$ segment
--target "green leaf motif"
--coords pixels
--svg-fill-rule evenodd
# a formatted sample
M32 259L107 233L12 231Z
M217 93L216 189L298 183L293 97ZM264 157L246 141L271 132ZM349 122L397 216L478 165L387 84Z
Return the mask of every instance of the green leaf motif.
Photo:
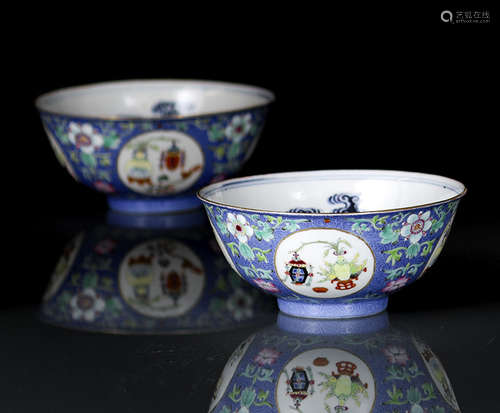
M225 157L226 149L226 145L220 145L218 146L213 148L213 152L216 159L220 161Z
M260 241L270 242L274 237L274 233L269 224L267 222L265 223L260 223L263 225L260 227L253 225L252 227L254 230L254 234L256 238Z
M242 407L250 408L254 402L254 401L256 397L256 393L254 389L248 387L243 390L241 397L240 403Z
M119 301L115 298L108 298L105 303L106 307L106 311L113 317L118 317L121 315L121 311L123 307L120 301Z
M95 157L91 154L85 153L86 152L81 152L80 155L80 157L83 163L87 166L91 168L95 168L97 165L97 161Z
M275 228L277 228L283 221L283 217L280 216L276 217L271 216L267 215L265 217L269 222L274 224ZM258 217L257 215L256 217Z
M266 250L257 247L253 247L252 249L255 253L259 262L263 262L267 263L268 262L267 257L267 253L268 255L271 251L271 249L264 249Z
M57 299L57 305L58 305L60 309L68 306L72 298L72 295L68 292L70 291L64 291Z
M94 289L97 287L98 283L98 275L95 273L88 273L83 277L82 284L83 288L90 288Z
M106 170L107 171L102 170L98 170L97 173L97 177L105 181L111 182L111 176L110 171Z
M210 142L216 142L224 139L225 135L225 133L224 129L220 124L216 123L215 123L209 128L208 133L208 137Z
M438 231L444 224L445 218L447 214L445 210L444 205L440 205L440 206L433 208L434 213L438 216L439 220L433 220L431 228L431 233L434 233Z
M420 250L420 244L418 243L414 243L416 244L411 244L406 250L406 257L411 259L417 256Z
M244 271L245 275L246 275L252 278L260 278L262 279L273 280L273 278L271 275L272 270L268 270L259 268L257 268L252 264L251 263L251 267L245 266L240 266L240 268Z
M243 257L249 261L251 261L255 259L255 255L252 248L245 243L241 242L240 242L238 247L242 257Z
M379 231L383 230L388 217L388 216L379 217L381 216L376 215L370 219L362 218L348 218L349 221L353 222L351 229L361 235L363 232L370 231L372 228Z
M286 220L282 228L285 231L292 232L297 230L301 228L300 227L296 221L290 220Z
M396 279L402 277L407 274L411 275L415 275L420 267L425 263L416 264L412 264L408 263L404 267L400 267L390 270L384 270L385 273L389 275L386 276L386 280L391 281Z
M387 392L389 399L388 401L384 402L384 404L402 405L406 404L406 401L401 399L403 399L403 395L402 391L393 384L393 385L392 389L388 389Z
M414 363L408 368L403 366L399 367L394 365L392 365L387 369L388 375L385 379L386 381L399 380L404 380L410 382L417 377L424 375L419 369L416 363Z
M259 390L256 401L254 403L255 406L261 406L266 405L264 406L272 407L272 404L269 402L267 400L269 396L269 391L267 391Z
M111 162L110 155L106 154L104 154L100 157L99 164L102 166L110 166L111 164Z
M384 254L389 254L389 255L386 260L386 263L390 263L394 266L396 262L400 261L400 260L402 256L402 251L407 249L405 248L407 247L398 247L391 250L383 251Z
M76 151L70 151L70 159L77 164L81 161L80 160Z
M430 383L424 383L422 386L423 391L425 395L426 396L422 399L425 401L433 399L437 398L436 397L433 385Z
M232 389L228 396L232 401L236 403L240 401L240 398L241 388L234 384Z
M216 297L215 297L211 299L209 306L209 311L213 313L218 313L222 311L226 308L226 301L220 298Z
M181 131L183 132L187 132L188 130L188 124L185 122L180 122L176 124L176 129Z
M392 225L386 225L382 230L379 235L381 239L381 243L384 244L396 243L399 237L399 231L395 231L392 229Z
M57 134L57 135L62 144L66 144L70 143L69 139L67 134L62 132L63 133Z
M241 153L241 146L239 142L233 142L229 147L227 151L227 158L230 160L237 158Z
M226 246L230 249L233 256L240 256L240 252L238 248L238 247L235 242L231 242L226 244Z
M428 241L422 243L423 248L421 254L421 256L425 256L429 254L432 250L433 247L436 240L436 239Z
M120 142L118 135L114 131L109 134L109 135L104 137L103 147L110 149L113 149L117 148Z
M362 233L370 230L370 228L368 224L363 222L359 222L361 221L355 223L351 226L351 230L359 234L360 235L362 235Z
M266 262L267 264L267 260L266 256L259 251L257 251L255 255L256 255L258 261L261 262Z
M250 363L246 367L244 372L239 375L251 379L253 386L257 381L262 382L273 382L272 375L275 370L262 367L258 367Z
M422 396L419 390L415 387L410 387L407 391L407 398L408 402L414 405L416 404L420 404L422 400Z
M223 235L228 235L229 231L228 233L227 227L225 222L220 215L216 215L215 218L216 220L216 224L220 231Z

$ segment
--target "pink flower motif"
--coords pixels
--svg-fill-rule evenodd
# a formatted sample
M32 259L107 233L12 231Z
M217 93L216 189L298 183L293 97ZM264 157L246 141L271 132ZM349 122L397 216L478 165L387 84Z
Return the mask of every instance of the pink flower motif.
M115 248L116 244L116 242L110 239L105 239L101 241L93 248L95 252L101 255L104 255L109 253Z
M260 366L269 365L271 365L275 363L277 359L281 354L281 352L271 348L264 348L254 357L253 361Z
M98 190L102 192L108 193L112 193L116 191L115 190L113 186L106 182L102 181L98 181L94 182L94 187Z
M409 357L405 349L404 348L393 345L384 349L383 351L389 362L389 363L393 364L406 365L409 361Z
M396 280L391 281L388 283L386 285L382 290L382 292L391 292L401 288L406 285L409 280L409 278L405 276L400 278Z
M265 290L273 293L277 293L280 291L272 282L260 279L256 279L255 282L258 286Z

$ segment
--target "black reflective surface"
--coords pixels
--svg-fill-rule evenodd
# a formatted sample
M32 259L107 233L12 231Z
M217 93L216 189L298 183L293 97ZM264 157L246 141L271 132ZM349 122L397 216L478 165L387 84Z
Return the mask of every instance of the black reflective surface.
M227 272L203 218L194 215L183 224L172 229L172 221L155 223L144 220L128 227L109 214L105 216L67 217L40 219L28 231L19 235L17 254L7 258L16 264L16 273L5 274L4 297L0 318L1 325L0 350L2 412L46 411L51 412L83 411L130 412L204 412L208 410L218 379L233 351L251 335L276 326L278 315L274 301L246 285L240 285L238 277ZM487 240L480 229L456 225L437 264L419 281L391 297L387 314L391 325L417 334L440 359L449 378L462 412L499 412L498 379L500 372L500 307L495 289L489 287L488 280L499 274L498 247L493 236ZM130 262L129 252L153 240L168 239L175 248L183 242L192 253L182 253L188 277L196 278L197 255L203 264L206 282L195 305L181 315L152 316L136 310L124 325L126 316L117 312L133 307L114 286L120 285L119 274L107 273L107 284L99 284L80 267L70 269L68 281L61 288L70 288L66 298L47 314L42 298L46 293L54 268L63 255L68 254L67 243L83 232L95 257L114 249L116 263ZM157 273L157 287L145 305L155 306L157 302L173 303L172 291L180 288L181 272L172 278ZM81 301L79 305L95 309L86 315L78 311L75 297L86 288L94 288L96 295ZM277 411L269 407L250 407L249 412ZM57 308L66 308L65 316L56 320ZM94 243L96 231L107 243ZM160 290L172 301L160 301ZM183 318L181 330L173 321ZM107 325L97 322L107 316ZM481 243L464 242L481 238ZM388 405L387 412L392 413L394 407Z

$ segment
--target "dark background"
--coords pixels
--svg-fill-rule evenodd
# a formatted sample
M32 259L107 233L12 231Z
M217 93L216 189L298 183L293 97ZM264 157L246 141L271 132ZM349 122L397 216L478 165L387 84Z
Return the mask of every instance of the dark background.
M218 10L193 4L181 10L173 6L111 10L79 8L41 11L30 9L31 21L25 21L23 10L17 15L18 31L6 33L4 68L10 110L7 117L8 167L4 182L4 203L8 205L7 224L14 224L11 241L15 261L30 277L32 288L21 299L5 292L3 305L10 306L36 299L43 290L60 250L71 234L60 230L66 217L84 228L87 221L104 214L107 208L104 196L76 183L57 163L32 103L39 94L61 87L118 79L157 78L185 78L219 80L252 84L270 89L277 94L259 144L240 175L283 171L354 168L396 169L441 174L462 181L470 190L461 204L447 249L433 271L442 274L427 277L393 297L392 306L403 311L424 306L459 305L463 302L481 303L498 300L495 288L487 288L480 294L471 294L470 286L481 273L492 286L500 269L498 240L499 220L494 201L499 155L494 143L498 138L498 50L497 9L480 3L426 6L414 2L387 10L354 4L350 10L333 3L328 7L286 4L272 8L270 4L243 3ZM491 24L451 25L439 21L443 10L490 10ZM20 288L27 280L10 277L4 291ZM443 297L442 290L452 285L454 290Z

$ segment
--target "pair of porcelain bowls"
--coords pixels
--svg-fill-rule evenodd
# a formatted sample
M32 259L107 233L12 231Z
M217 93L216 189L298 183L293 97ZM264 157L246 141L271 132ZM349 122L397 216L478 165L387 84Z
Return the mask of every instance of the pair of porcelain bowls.
M123 81L63 89L40 96L36 101L46 133L59 161L77 181L107 194L110 208L115 211L138 214L178 212L198 208L200 199L205 207L216 238L227 261L242 278L259 288L278 297L279 310L290 315L313 318L340 318L365 316L379 313L386 308L388 295L419 278L433 264L443 248L460 200L467 191L462 183L442 176L400 171L372 170L340 170L282 173L231 179L251 155L258 141L270 105L274 99L273 93L257 87L217 82L168 80L164 81Z

